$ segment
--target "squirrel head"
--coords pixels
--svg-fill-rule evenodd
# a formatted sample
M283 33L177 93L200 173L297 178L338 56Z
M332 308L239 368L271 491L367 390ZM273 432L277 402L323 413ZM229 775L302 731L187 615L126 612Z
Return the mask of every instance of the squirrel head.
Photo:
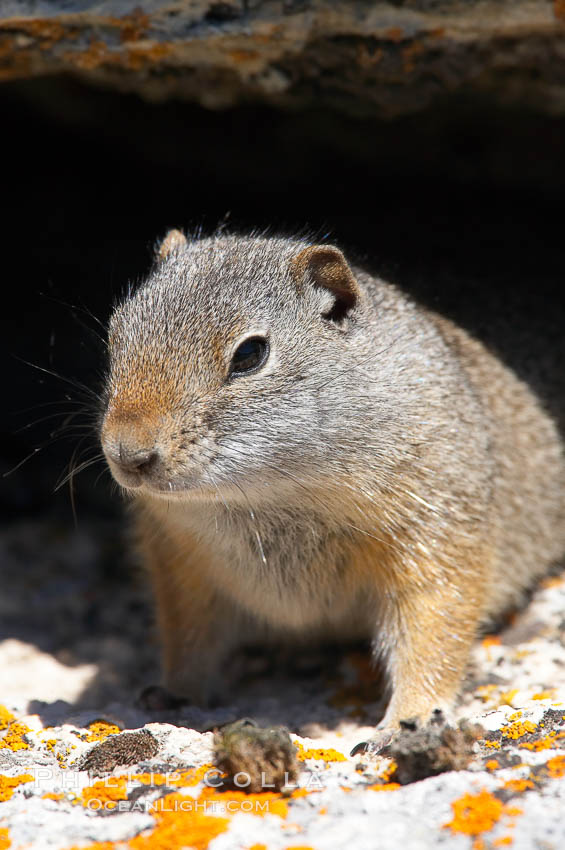
M180 231L171 231L160 245L153 270L138 290L115 309L109 324L109 360L100 438L112 473L122 487L157 498L241 498L259 490L263 498L293 484L323 477L340 442L354 441L359 418L344 394L356 379L353 371L363 356L365 294L340 250L329 245L312 245L298 240L221 235L190 242Z

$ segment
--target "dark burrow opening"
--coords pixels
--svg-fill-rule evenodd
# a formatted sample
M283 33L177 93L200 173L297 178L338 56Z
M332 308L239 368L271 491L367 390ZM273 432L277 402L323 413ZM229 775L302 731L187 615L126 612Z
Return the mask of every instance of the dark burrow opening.
M513 109L495 111L477 99L445 98L426 111L389 122L324 110L290 111L250 105L214 112L181 101L155 104L60 77L0 86L3 164L2 188L4 393L1 448L3 472L19 467L1 481L3 522L38 519L71 529L74 521L68 484L54 490L71 463L79 464L97 453L95 401L104 367L103 329L114 301L148 271L155 243L171 226L207 233L222 223L231 228L310 233L333 240L353 258L411 291L417 298L454 317L500 350L504 358L527 367L546 403L557 412L565 400L565 303L563 204L565 193L565 120ZM98 520L111 522L121 513L121 502L101 461L75 477L74 498L78 529ZM80 611L93 635L110 627L95 597ZM109 581L118 557L112 552L100 568ZM85 407L64 433L57 433L68 414ZM65 629L59 641L44 644L49 651L69 640Z
M50 438L64 416L33 423L42 417L69 411L82 397L69 380L98 390L105 352L99 338L114 300L149 269L154 242L173 226L208 232L226 219L230 227L290 232L304 229L335 241L352 256L499 344L508 331L515 340L526 331L534 359L559 343L564 316L563 275L563 197L565 193L565 120L511 110L494 112L475 100L446 100L419 114L387 122L323 111L285 111L251 105L213 113L187 103L150 104L134 96L89 88L64 77L6 85L0 89L4 155L3 200L3 322L5 397L2 440L3 467L8 470L32 452L35 456L3 481L3 517L56 509L69 512L68 487L52 493L78 442L71 427L67 439ZM106 476L94 487L101 465L75 479L78 509L105 513L115 502ZM39 370L54 370L61 380ZM82 444L97 448L95 438Z

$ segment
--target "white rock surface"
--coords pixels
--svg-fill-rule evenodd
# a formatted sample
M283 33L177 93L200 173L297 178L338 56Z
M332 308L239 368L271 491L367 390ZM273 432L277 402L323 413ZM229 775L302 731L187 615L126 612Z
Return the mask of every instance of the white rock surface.
M1 697L6 710L0 713L0 847L64 850L108 841L111 847L144 850L193 846L224 850L264 845L271 850L296 847L336 850L352 845L358 850L427 850L438 847L454 850L491 850L509 845L515 850L561 850L565 845L565 577L546 579L527 606L502 632L477 644L471 672L455 716L480 722L486 732L467 771L445 773L390 790L372 788L389 763L386 759L348 758L351 746L367 737L376 714L378 694L362 683L367 660L359 650L338 655L291 656L295 670L281 663L266 671L268 659L250 656L238 662L239 683L230 705L206 711L194 708L151 716L134 705L136 691L156 676L155 648L141 586L115 567L120 550L106 545L115 532L111 526L78 533L21 526L3 540L0 564L4 639L0 644ZM248 715L263 724L284 723L305 749L325 748L322 758L306 758L297 783L303 791L286 799L287 813L276 808L286 804L281 795L238 798L225 791L213 797L198 768L212 763L212 726ZM145 728L158 740L159 752L148 761L116 769L103 781L79 769L80 759L96 745L90 724L103 720L125 730ZM480 816L470 833L452 828L454 803L468 793ZM163 797L163 807L178 801L198 806L197 813L164 813L169 833L164 845L153 806L164 795L181 793L182 797ZM227 818L218 836L208 831L216 816ZM10 789L10 779L29 778ZM345 757L336 762L332 749ZM489 821L488 805L496 810Z

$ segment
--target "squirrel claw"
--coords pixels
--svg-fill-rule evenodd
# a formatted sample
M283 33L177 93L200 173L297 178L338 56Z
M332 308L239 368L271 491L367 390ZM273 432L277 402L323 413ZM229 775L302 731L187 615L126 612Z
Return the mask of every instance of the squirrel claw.
M352 749L350 753L350 757L358 755L363 755L367 753L369 749L369 742L360 742Z
M356 755L366 755L373 756L378 754L388 746L393 741L397 734L397 730L391 729L382 729L375 734L372 738L367 741L361 742L351 750L350 755L352 757Z

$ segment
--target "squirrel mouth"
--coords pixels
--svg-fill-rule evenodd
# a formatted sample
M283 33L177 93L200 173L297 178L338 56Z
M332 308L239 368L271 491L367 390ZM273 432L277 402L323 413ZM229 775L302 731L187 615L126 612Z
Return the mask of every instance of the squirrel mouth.
M171 476L167 469L167 459L153 442L149 445L140 444L126 432L127 439L110 434L102 436L102 446L109 467L113 477L118 484L131 495L141 494L156 498L169 498L214 492L214 488L202 478L202 469L184 470L181 475L176 474Z
M141 473L132 471L127 471L118 467L108 459L108 464L113 477L118 484L125 489L130 490L137 490L143 485L144 481Z
M102 439L102 445L106 459L114 480L130 497L141 496L148 498L170 500L203 500L214 501L226 498L225 487L226 482L221 477L217 480L198 464L191 468L182 470L181 474L169 475L166 461L156 448L132 448L117 441ZM241 487L236 484L236 489L241 492Z
M163 479L145 472L127 472L122 469L115 469L113 464L110 464L111 471L117 483L132 495L142 494L147 497L170 499L174 498L179 499L186 498L187 496L212 495L216 492L211 486L202 481L200 477L196 475L178 481Z

